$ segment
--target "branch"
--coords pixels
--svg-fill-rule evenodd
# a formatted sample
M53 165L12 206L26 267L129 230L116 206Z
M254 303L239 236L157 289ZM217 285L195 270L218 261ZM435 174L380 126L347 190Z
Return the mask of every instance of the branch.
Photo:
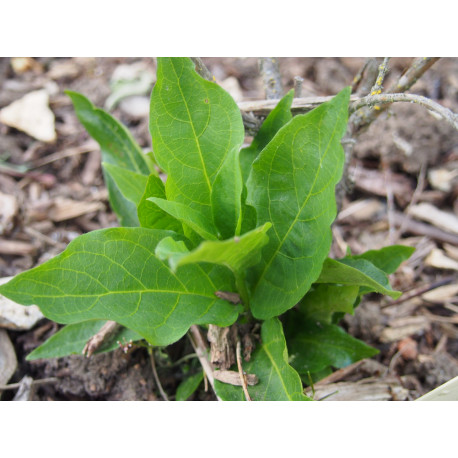
M114 321L107 321L102 327L99 332L90 338L87 342L82 352L82 354L88 357L92 356L97 349L105 342L115 333L120 329L120 325Z
M243 112L253 112L261 116L266 116L275 108L278 103L278 100L266 99L268 100L263 100L239 102L238 105L239 109ZM334 96L312 96L314 97L294 98L293 100L291 109L295 114L307 112L327 101L331 100ZM352 95L349 101L355 101L359 100L358 96Z
M415 83L439 58L434 58L426 57L424 58L416 58L407 70L398 80L393 86L388 89L387 93L389 94L405 92L412 87ZM362 110L354 113L349 121L349 128L352 133L358 134L367 129L370 124L384 111L390 106L389 102L381 107L371 109Z
M438 114L442 117L453 127L458 130L458 115L434 101L426 97L412 94L396 93L394 94L388 93L386 94L381 94L366 96L356 101L350 108L350 113L354 113L361 108L367 106L378 110L380 109L379 105L385 105L397 102L406 102L415 103L428 109Z
M270 57L265 57L263 58L259 58L259 67L262 78L267 100L268 99L280 99L283 93L283 89L281 79L281 75L279 70L278 61L276 58Z
M205 79L209 81L214 81L214 77L208 69L203 62L200 57L191 57L190 59L192 60L196 67L196 72Z
M404 92L410 89L415 83L433 64L440 59L436 57L423 57L421 58L416 58L408 69L398 80L393 86L388 89L387 93L395 93Z

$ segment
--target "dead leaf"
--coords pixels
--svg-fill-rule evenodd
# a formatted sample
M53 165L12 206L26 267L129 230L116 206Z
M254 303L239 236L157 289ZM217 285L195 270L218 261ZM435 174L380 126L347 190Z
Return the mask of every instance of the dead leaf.
M429 302L438 303L443 303L452 298L453 297L458 295L458 284L453 284L449 285L442 286L427 292L422 295L423 299Z
M54 113L49 109L49 98L47 90L37 90L29 93L20 99L15 101L0 111L0 122L20 130L41 141L48 142L52 142L56 140L55 123Z

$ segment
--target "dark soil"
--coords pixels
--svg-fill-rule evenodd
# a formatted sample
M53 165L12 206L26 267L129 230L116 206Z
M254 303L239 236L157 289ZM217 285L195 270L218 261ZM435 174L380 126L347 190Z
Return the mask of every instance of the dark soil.
M11 222L0 234L0 277L12 276L43 262L61 252L69 241L88 231L118 225L109 207L100 167L100 153L76 118L70 101L63 91L69 89L83 93L96 105L103 107L111 93L110 78L120 65L141 66L155 72L155 62L149 58L35 58L26 69L14 71L10 58L0 58L0 109L34 89L47 88L50 93L50 106L56 118L57 140L53 143L40 142L24 133L0 123L0 193L15 197L19 208ZM455 269L445 269L425 260L434 248L457 262L458 243L446 242L431 233L420 234L406 219L403 232L392 231L393 213L405 214L413 198L416 203L427 202L444 211L457 214L458 174L443 188L432 182L430 172L437 169L453 171L458 169L458 139L456 131L421 107L400 103L371 125L367 132L359 137L350 166L350 175L355 178L355 186L347 194L334 228L336 239L333 249L335 256L341 256L348 245L354 254L393 243L406 243L417 247L417 253L392 276L393 286L405 292L426 286L457 273ZM342 324L351 334L380 349L377 358L408 392L407 399L414 399L450 379L458 375L458 300L456 292L449 297L432 302L420 296L392 306L387 299L372 295L358 307L354 317L346 317ZM32 400L160 400L147 350L140 347L125 353L121 350L87 359L82 356L27 362L24 357L59 328L44 319L29 331L8 331L17 353L18 369L8 383L18 382L25 374L37 379L55 377L54 382L36 387ZM284 89L293 88L295 75L304 78L302 96L333 95L351 82L363 63L364 58L280 58ZM218 81L236 97L246 100L264 99L264 95L256 58L206 58L205 62ZM458 58L443 58L430 69L411 91L429 97L458 113ZM194 351L185 338L160 353L156 353L156 365L164 389L171 399L186 373L173 362ZM147 116L136 114L121 103L110 112L127 125L143 149L151 147ZM62 199L86 203L89 210L63 219L54 216L63 212ZM396 58L391 60L387 86L410 64L411 58ZM212 400L213 395L204 391L202 386L191 400ZM188 360L185 369L191 373L200 370L196 360ZM357 200L362 202L360 209L344 214ZM3 400L12 400L15 391L3 392ZM403 349L408 344L415 350L407 355Z

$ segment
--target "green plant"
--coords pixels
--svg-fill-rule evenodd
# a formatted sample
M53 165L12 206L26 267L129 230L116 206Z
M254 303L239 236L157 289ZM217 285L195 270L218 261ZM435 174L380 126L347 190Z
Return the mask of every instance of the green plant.
M192 325L228 327L235 324L251 331L260 323L260 340L243 370L258 377L258 383L247 388L253 400L309 400L303 393L303 380L318 379L331 371L378 352L349 335L336 324L345 313L353 313L362 295L373 291L397 298L401 293L392 290L387 278L412 252L412 248L396 246L336 260L328 258L332 238L331 225L336 215L335 187L342 175L344 156L340 141L346 130L350 88L343 89L336 97L306 114L293 117L290 110L293 97L291 90L268 116L250 146L243 149L244 129L239 109L231 97L215 83L200 78L189 58L158 58L157 81L152 94L150 120L153 152L145 155L121 123L77 93L68 92L80 121L101 146L104 174L112 207L123 227L93 231L72 241L64 252L48 262L19 275L0 288L0 293L24 305L36 304L49 319L68 325L28 356L32 359L80 353L86 341L111 319L124 327L98 351L116 349L116 340L145 340L152 346L168 346L183 337ZM215 381L217 395L226 400L243 400L245 395L241 387ZM180 392L180 399L202 380L197 375ZM167 175L165 186L158 173L159 169Z

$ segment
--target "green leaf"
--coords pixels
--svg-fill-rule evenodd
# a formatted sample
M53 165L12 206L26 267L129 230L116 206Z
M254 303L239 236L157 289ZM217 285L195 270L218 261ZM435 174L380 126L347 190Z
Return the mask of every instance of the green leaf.
M266 223L263 226L241 236L222 241L204 241L195 249L187 254L183 254L177 262L177 267L199 262L212 263L222 265L227 267L235 273L242 274L244 270L253 265L258 263L261 257L261 248L267 244L269 239L266 233L271 228L271 223Z
M110 206L115 213L121 226L128 227L135 227L139 226L139 223L137 215L137 209L135 205L123 195L113 178L103 170L104 180L108 191Z
M163 261L167 260L172 270L175 272L177 268L177 264L180 259L189 252L189 251L185 244L182 240L176 240L169 236L161 240L157 245L155 250L155 254L159 259Z
M216 231L212 222L201 213L181 203L153 197L147 199L169 215L182 223L187 225L204 239L216 240L217 238Z
M286 334L290 356L290 364L301 374L318 372L330 366L341 368L365 358L371 357L377 354L378 350L371 347L347 334L343 329L336 325L308 320L296 311L290 311L287 316L287 321L285 325Z
M366 292L372 291L387 295L395 299L399 297L402 293L398 291L393 291L387 278L386 273L376 267L370 262L365 259L359 259L345 258L338 260L328 258L324 263L322 271L316 283L332 283L336 284L364 286L369 288Z
M299 304L299 309L306 318L309 319L331 324L334 312L339 312L353 314L354 309L353 307L359 292L359 287L354 285L317 284L313 286L311 290L306 294Z
M187 58L158 58L157 79L151 98L150 127L153 143L154 156L160 168L167 173L166 192L168 200L177 202L199 213L213 225L212 196L215 181L228 156L237 156L244 139L244 128L239 109L231 96L215 83L201 78L195 71L193 62ZM226 200L213 195L213 201ZM225 174L223 181L232 174ZM223 189L226 187L222 184L218 188Z
M246 373L255 374L259 380L259 384L247 387L253 401L305 401L310 399L303 394L303 386L299 375L288 363L288 353L281 323L278 319L274 318L264 322L261 331L262 345L256 349L248 363L243 362L243 369ZM242 388L223 383L215 380L216 393L221 399L229 401L240 401L245 400Z
M335 187L341 176L345 156L340 141L346 129L350 88L346 88L330 101L303 115L298 115L279 131L254 162L247 183L248 196L246 203L256 208L258 226L271 220L273 227L269 236L269 242L263 250L261 262L250 271L252 290L251 305L252 313L256 318L265 319L282 313L295 305L304 295L320 274L322 265L329 251L332 238L330 226L336 215Z
M88 340L98 332L106 322L102 320L92 320L66 325L47 340L41 345L32 351L25 359L29 361L43 358L54 358L77 354L81 355L84 348ZM109 338L95 353L99 353L111 351L119 347L116 341L125 342L142 340L144 338L133 331L123 327Z
M182 382L180 384L177 389L176 394L176 401L186 401L197 389L203 380L203 371L200 372L188 377Z
M69 91L64 91L72 100L78 118L90 135L99 143L102 153L102 161L141 174L148 175L155 170L150 169L146 158L138 144L134 140L128 129L104 110L97 108L85 97L77 92Z
M123 196L137 207L139 204L144 193L148 179L146 175L141 174L107 163L102 163L102 167L110 176L113 180Z
M240 155L240 160L243 176L243 180L245 183L250 173L251 167L253 162L262 150L273 138L280 128L287 124L292 119L291 108L294 95L294 90L290 90L278 103L274 109L272 110L264 121L260 129L252 141L250 146L241 150Z
M391 246L385 247L379 250L371 250L359 255L350 256L347 258L356 259L365 259L369 261L379 269L383 271L387 274L391 274L395 272L403 261L407 260L412 255L416 248L400 245L393 245Z
M221 238L226 239L240 234L242 220L241 199L243 184L238 152L231 154L227 155L225 160L215 179L212 190L211 197L213 220Z
M23 305L37 304L45 316L54 321L67 324L94 319L113 320L138 333L155 346L164 346L173 343L183 336L192 324L215 324L219 326L229 326L237 319L238 309L215 296L216 291L233 291L234 287L231 273L222 267L209 265L189 265L174 274L166 263L158 259L154 253L156 246L161 239L170 236L180 239L178 235L168 231L140 228L115 228L90 232L73 240L64 252L36 268L18 275L0 288L2 294Z
M164 184L160 178L152 174L148 178L145 189L137 208L138 219L141 227L169 230L179 233L183 233L182 225L180 222L161 209L155 204L149 200L151 197L155 197L165 199L165 188Z

